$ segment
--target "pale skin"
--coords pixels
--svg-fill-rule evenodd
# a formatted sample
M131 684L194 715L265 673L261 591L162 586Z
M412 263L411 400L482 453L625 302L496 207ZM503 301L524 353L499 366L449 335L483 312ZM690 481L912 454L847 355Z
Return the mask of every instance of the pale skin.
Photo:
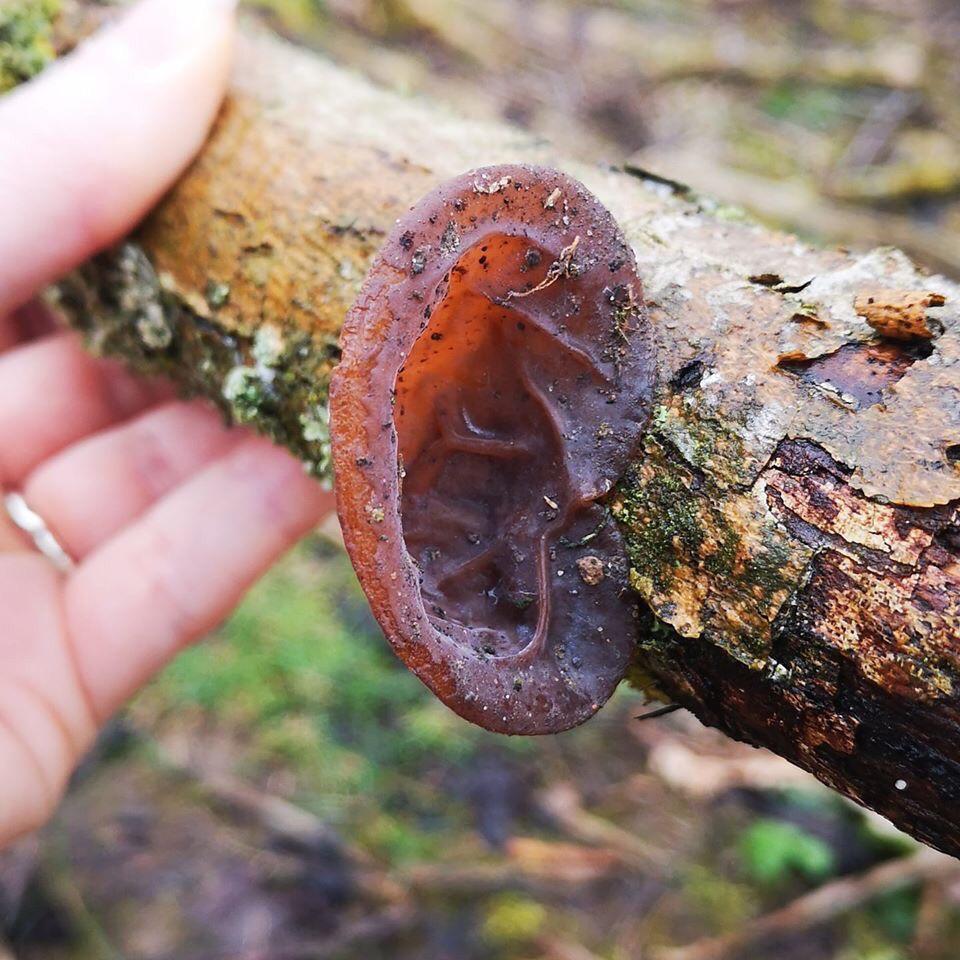
M31 298L52 280L131 230L200 149L225 91L234 36L233 0L145 0L121 22L0 103L0 486L20 492L56 534L76 565L62 574L4 519L0 519L0 847L45 823L58 803L70 773L110 716L180 649L202 637L227 616L253 581L332 507L331 500L288 454L241 430L227 429L215 411L199 403L179 402L167 385L138 380L113 363L94 359Z

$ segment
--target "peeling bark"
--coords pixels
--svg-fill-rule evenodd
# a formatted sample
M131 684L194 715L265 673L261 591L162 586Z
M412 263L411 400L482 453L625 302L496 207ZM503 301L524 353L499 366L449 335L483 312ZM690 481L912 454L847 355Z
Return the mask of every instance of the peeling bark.
M613 213L634 249L646 290L660 365L653 420L644 448L608 503L628 543L632 585L654 613L653 628L640 642L636 674L732 735L771 748L935 846L960 855L960 353L960 288L941 278L922 275L902 254L886 248L864 255L815 250L641 171L599 169L566 161L553 148L507 127L464 121L428 104L400 98L270 37L247 30L229 103L203 156L128 244L82 269L59 288L60 303L97 350L123 356L139 370L165 373L291 448L319 477L328 475L327 381L338 358L338 329L376 250L395 219L440 181L485 163L523 162L558 167L583 181ZM922 324L933 336L920 342L891 339L858 312L876 291L924 295Z

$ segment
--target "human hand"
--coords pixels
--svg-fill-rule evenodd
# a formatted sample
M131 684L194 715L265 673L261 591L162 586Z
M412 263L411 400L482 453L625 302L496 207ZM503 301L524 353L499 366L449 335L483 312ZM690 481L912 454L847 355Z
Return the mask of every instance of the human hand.
M49 281L129 231L200 149L224 92L232 45L234 4L228 0L146 0L117 25L0 102L0 487L21 491L76 562L66 573L26 546L0 520L0 845L43 823L55 808L70 772L107 718L179 649L215 627L268 565L330 509L331 501L289 455L241 430L227 430L210 407L173 401L168 387L139 381L114 364L88 357L73 334L55 329L40 306L19 306Z

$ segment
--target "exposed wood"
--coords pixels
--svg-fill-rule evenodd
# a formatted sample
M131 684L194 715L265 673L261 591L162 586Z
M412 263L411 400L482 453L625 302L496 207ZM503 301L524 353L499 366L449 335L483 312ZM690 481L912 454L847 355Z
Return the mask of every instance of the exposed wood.
M484 163L522 161L554 165L581 179L614 214L635 249L654 323L660 370L654 422L636 462L610 499L629 544L633 586L655 615L651 632L640 640L637 676L734 736L770 747L930 843L960 854L960 696L960 466L960 288L942 278L923 276L902 254L886 249L860 256L811 249L649 175L568 162L551 147L505 126L471 123L431 105L388 94L314 56L248 29L240 55L232 96L202 158L126 247L92 264L60 287L61 303L97 350L120 354L139 369L164 372L287 445L322 477L329 471L326 393L341 321L382 238L396 217L441 180ZM928 310L938 332L924 350L880 338L855 308L857 298L873 291L927 291L945 300Z
M936 332L930 325L928 312L930 307L944 306L944 298L938 294L932 294L921 291L887 291L879 290L863 294L856 298L855 305L858 314L864 317L870 325L881 337L905 341L934 339Z

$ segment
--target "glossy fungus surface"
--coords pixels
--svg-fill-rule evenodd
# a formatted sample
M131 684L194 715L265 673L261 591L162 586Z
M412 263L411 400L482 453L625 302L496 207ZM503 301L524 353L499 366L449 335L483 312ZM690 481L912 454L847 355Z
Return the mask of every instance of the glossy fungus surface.
M529 734L562 731L590 717L611 694L627 668L638 633L621 538L602 502L632 455L648 418L653 371L651 348L633 256L610 215L582 185L557 171L521 166L480 169L442 185L398 222L376 261L343 330L343 360L330 387L338 502L347 546L377 619L400 656L441 699L464 717L494 731Z

